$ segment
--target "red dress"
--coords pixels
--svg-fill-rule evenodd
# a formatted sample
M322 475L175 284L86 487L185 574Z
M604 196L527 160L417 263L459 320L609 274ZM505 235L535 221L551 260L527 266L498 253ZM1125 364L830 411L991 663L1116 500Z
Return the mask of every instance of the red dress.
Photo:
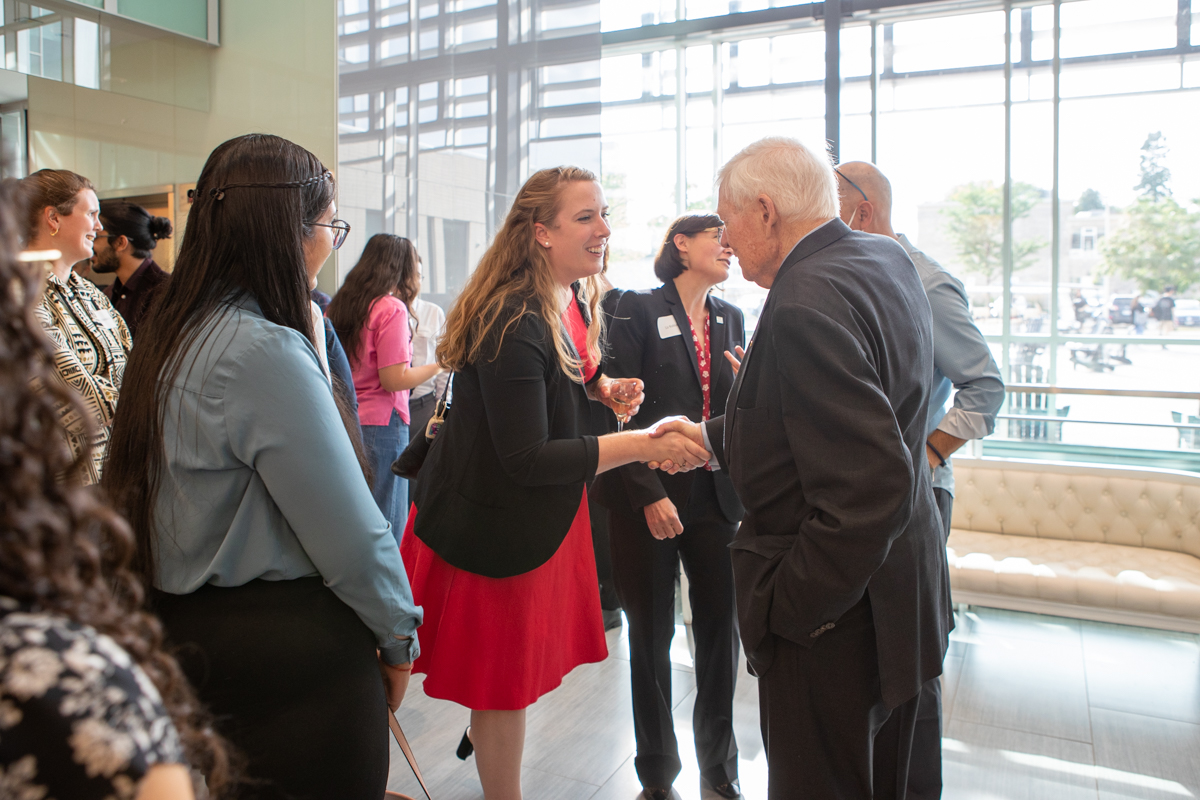
M431 697L453 701L475 710L516 710L525 708L561 684L562 678L579 664L599 662L607 657L586 494L583 490L579 509L560 548L548 561L530 572L507 578L490 578L452 567L412 533L417 511L415 505L411 510L400 548L415 600L424 610L424 621L419 630L420 654L412 670L427 675L422 689ZM586 326L575 303L571 302L563 319L579 353L586 354ZM584 375L590 380L597 368L589 363Z

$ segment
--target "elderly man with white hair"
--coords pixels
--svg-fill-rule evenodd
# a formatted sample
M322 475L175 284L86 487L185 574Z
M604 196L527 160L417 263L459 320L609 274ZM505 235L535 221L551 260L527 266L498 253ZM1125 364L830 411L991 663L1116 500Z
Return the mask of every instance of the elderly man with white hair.
M947 565L925 452L926 417L933 363L930 307L913 264L896 240L853 231L839 219L838 188L829 158L791 139L772 137L754 143L732 158L720 171L718 212L726 223L724 240L737 256L745 277L770 290L723 416L698 425L680 419L662 424L664 430L682 430L702 442L729 473L747 513L731 547L742 641L753 672L759 677L761 727L768 758L770 798L903 798L921 685L940 674L951 620Z

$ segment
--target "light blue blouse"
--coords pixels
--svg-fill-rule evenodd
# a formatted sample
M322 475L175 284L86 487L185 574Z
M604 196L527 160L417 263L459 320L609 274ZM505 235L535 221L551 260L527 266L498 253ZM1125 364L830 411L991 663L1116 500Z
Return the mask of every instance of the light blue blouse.
M168 393L163 423L166 461L157 503L159 589L172 594L188 594L208 583L224 587L240 586L254 579L277 581L320 575L340 599L353 609L375 635L387 663L409 663L420 654L415 632L423 613L414 604L406 573L388 523L376 505L362 475L313 345L300 333L265 320L256 301L247 298L220 311L188 348L178 375Z

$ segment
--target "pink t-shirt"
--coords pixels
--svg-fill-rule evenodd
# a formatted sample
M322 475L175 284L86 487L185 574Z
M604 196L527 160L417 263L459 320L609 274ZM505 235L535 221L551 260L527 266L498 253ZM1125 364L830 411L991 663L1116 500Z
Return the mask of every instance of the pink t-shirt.
M353 379L359 405L359 418L362 425L387 426L393 409L397 411L406 424L410 421L408 405L409 391L389 392L382 387L378 374L378 369L411 361L411 347L407 308L401 300L390 294L376 300L371 307L362 337L358 358L354 360Z

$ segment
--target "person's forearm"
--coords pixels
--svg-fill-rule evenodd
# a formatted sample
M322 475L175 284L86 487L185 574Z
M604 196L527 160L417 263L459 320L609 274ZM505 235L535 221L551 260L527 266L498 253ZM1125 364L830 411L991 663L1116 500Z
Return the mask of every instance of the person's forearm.
M390 372L385 382L383 374L384 370L380 370L381 376L381 385L384 390L394 392L409 390L421 385L437 374L441 369L439 365L435 363L416 367L406 367L397 377L395 373L395 367L384 368Z
M968 440L960 438L941 430L934 430L927 440L927 455L934 466L939 466L942 459L948 460L952 454L962 447Z
M605 435L598 438L599 452L599 457L596 473L598 474L631 463L646 460L646 435L640 431L631 430L622 432Z

